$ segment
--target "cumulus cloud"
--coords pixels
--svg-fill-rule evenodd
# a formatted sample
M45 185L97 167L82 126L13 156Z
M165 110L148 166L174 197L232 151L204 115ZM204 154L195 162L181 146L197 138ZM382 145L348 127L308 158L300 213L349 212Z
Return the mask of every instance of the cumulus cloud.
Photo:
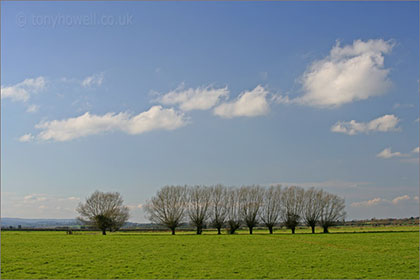
M44 195L40 194L32 194L24 196L23 201L23 203L30 203L42 201L46 201L47 199L48 198Z
M393 199L392 202L394 205L399 204L401 202L408 200L410 200L410 197L407 195L402 195L404 196L400 196Z
M34 138L34 136L30 133L29 133L22 135L19 139L18 138L19 142L29 142L33 140Z
M387 159L397 157L406 157L409 155L398 152L392 152L391 148L386 148L375 156L377 156L379 158Z
M393 109L408 108L414 108L414 104L406 104L396 103L393 105Z
M373 206L377 205L382 202L385 202L385 200L381 198L373 198L375 199L367 200L368 201L355 202L351 203L351 206L354 207L366 207Z
M46 141L50 140L57 141L67 141L86 136L115 131L121 131L131 135L140 134L148 131L157 130L173 130L186 125L188 121L182 112L175 111L173 108L166 109L161 106L152 106L149 110L133 116L127 113L108 113L104 115L95 115L88 112L78 117L61 120L57 120L42 122L36 125L36 128L43 130L35 137L41 141Z
M353 207L369 207L374 206L380 204L391 205L389 204L397 205L404 202L405 201L411 201L411 200L410 196L406 195L396 197L390 201L386 199L378 197L370 200L358 202L351 203L352 208ZM412 200L417 201L418 201L418 197L416 195Z
M165 94L156 100L163 105L179 105L179 108L184 111L199 110L207 110L211 108L217 104L221 98L227 97L229 95L229 91L227 87L222 88L204 87L184 89L182 86L178 88Z
M358 181L352 181L332 180L325 180L327 181L309 182L277 182L269 184L270 185L276 185L295 186L297 185L303 187L309 187L307 188L313 187L328 188L335 189L339 189L344 188L342 189L351 188L358 188L371 184L370 182Z
M143 204L139 204L135 205L129 204L131 205L127 205L127 206L130 210L141 209L143 208Z
M104 74L102 73L98 73L100 74L94 74L85 78L81 83L82 86L85 87L101 86L104 80Z
M258 85L254 90L242 92L234 101L223 103L216 107L213 113L218 116L225 118L242 117L251 117L263 115L266 115L270 110L269 104L267 100L268 91L262 86Z
M393 115L384 115L384 116L377 118L366 123L362 122L358 122L354 120L348 121L340 121L335 124L330 128L332 132L342 133L350 135L353 135L361 133L367 133L377 131L382 132L397 131L401 129L397 127L400 120L399 118Z
M388 90L391 84L388 75L390 70L384 67L384 55L390 53L393 47L393 43L389 41L385 41L381 39L364 41L359 40L354 41L352 45L340 46L339 42L332 48L329 55L324 59L317 61L310 65L301 78L302 86L304 94L300 97L291 100L295 103L316 107L333 108L338 107L344 104L366 99L383 94Z
M24 79L26 80L11 86L1 87L1 98L8 98L14 101L19 101L24 102L28 101L32 93L35 93L42 90L46 88L46 79L41 76L37 78Z
M20 195L13 193L6 194L2 193L2 215L11 217L32 218L74 218L77 214L75 211L77 205L80 199L75 197L69 197L57 196L50 194L40 194L34 193L32 194Z

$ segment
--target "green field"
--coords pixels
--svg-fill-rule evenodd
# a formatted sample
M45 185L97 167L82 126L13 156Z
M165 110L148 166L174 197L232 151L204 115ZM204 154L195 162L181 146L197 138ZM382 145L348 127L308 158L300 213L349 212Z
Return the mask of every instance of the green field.
M103 236L95 232L77 232L71 236L63 232L34 232L2 231L1 236L1 275L3 279L48 278L184 278L217 278L221 279L238 278L353 278L419 279L419 236L418 227L381 227L379 228L342 228L332 229L332 234L307 234L307 230L298 230L294 236L283 230L270 235L263 231L257 231L252 237L244 231L234 235L216 235L212 232L206 232L201 236L186 232L172 236L167 233L114 233ZM366 233L360 231L376 231Z

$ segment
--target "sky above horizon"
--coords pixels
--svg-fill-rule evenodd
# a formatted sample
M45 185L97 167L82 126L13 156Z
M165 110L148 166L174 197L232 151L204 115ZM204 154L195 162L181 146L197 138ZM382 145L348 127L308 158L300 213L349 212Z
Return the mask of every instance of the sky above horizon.
M419 2L159 2L1 2L1 216L23 218L74 218L76 205L96 190L120 192L131 209L131 221L146 222L142 206L161 186L183 184L267 185L276 184L322 188L345 198L347 219L419 216Z

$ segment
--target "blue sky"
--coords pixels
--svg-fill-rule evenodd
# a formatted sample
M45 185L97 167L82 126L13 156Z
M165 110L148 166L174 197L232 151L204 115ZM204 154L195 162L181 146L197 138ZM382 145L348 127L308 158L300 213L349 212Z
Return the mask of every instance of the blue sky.
M168 184L276 184L321 187L346 198L348 218L397 217L418 216L419 176L418 154L419 130L419 8L417 2L316 2L197 2L51 3L1 2L1 10L2 164L1 168L2 216L28 218L73 218L76 204L95 190L119 191L132 209L132 221L145 221L141 206L162 186Z

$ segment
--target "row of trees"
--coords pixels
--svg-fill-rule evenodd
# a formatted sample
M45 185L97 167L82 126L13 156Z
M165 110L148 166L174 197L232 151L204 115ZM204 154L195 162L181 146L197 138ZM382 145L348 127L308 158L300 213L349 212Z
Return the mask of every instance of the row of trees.
M302 222L311 228L315 234L315 226L320 225L323 229L324 233L328 233L328 227L345 220L344 199L320 189L311 188L307 190L299 187L293 186L283 188L279 185L265 188L260 186L226 187L221 185L211 186L166 186L160 189L157 193L145 206L148 219L153 222L168 227L175 235L175 230L186 220L196 228L196 233L200 235L206 224L215 227L220 235L222 227L227 227L228 232L232 234L243 225L249 227L249 233L253 234L253 228L262 222L272 235L274 226L281 223L295 233L295 228Z

